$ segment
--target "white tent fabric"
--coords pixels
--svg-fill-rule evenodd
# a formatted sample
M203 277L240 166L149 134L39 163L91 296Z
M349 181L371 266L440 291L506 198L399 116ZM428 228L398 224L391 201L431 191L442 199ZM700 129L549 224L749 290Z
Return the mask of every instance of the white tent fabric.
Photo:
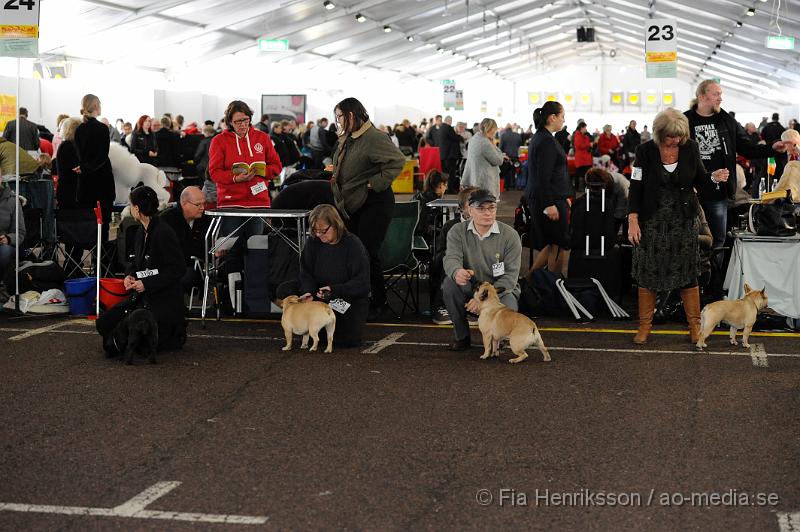
M797 51L766 49L765 42L767 34L800 35L800 1L791 0L779 3L748 0L391 0L239 0L232 2L205 0L43 0L40 50L44 61L91 61L105 64L128 63L166 73L254 49L258 38L289 39L290 50L270 59L307 68L334 63L340 69L374 69L434 80L458 76L459 80L493 75L511 81L529 79L580 58L626 58L641 63L644 50L644 26L648 18L675 18L678 23L679 78L689 83L709 77L719 77L727 89L778 105L794 104L786 90L800 91L800 55ZM576 29L581 26L596 28L596 42L576 44ZM322 3L336 5L327 10Z

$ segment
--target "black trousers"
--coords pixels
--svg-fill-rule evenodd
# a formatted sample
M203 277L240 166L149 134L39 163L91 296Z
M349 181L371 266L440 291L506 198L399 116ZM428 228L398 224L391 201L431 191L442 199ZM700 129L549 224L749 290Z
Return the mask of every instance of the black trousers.
M352 305L345 314L336 313L336 326L334 336L334 345L338 347L357 347L361 345L362 341L362 336L369 310L369 299L365 298L350 301L346 301ZM299 284L297 280L291 280L280 284L276 290L276 295L280 300L290 295L299 295ZM323 341L327 341L326 331L323 328L320 332L320 343L325 345Z
M448 193L457 193L460 188L460 176L457 175L458 159L441 159L443 173L447 174L448 178Z
M379 307L384 305L386 301L386 295L383 280L383 272L379 252L392 218L395 199L393 190L389 187L384 192L376 192L370 189L365 203L354 213L349 214L349 218L346 222L347 229L360 238L368 253L370 262L370 273L371 307Z

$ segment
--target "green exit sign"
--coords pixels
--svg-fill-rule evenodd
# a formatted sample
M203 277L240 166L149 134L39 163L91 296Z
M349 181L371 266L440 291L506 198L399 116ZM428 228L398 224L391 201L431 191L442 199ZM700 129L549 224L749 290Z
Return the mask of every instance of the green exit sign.
M260 51L271 52L281 52L289 50L289 44L287 39L258 39L258 46Z
M795 41L794 37L788 36L777 36L771 35L767 37L766 47L770 49L789 50L793 50L795 47Z
M455 83L454 80L442 80L442 84L445 85L453 85Z

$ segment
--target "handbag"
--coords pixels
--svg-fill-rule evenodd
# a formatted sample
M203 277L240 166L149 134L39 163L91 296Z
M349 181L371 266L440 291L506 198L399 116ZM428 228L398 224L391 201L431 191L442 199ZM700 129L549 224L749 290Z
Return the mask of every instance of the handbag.
M790 191L787 191L786 198L776 199L773 203L767 204L755 204L751 205L748 217L749 227L750 231L760 236L772 236L785 237L794 235L797 231L797 221L795 215L795 206L791 200Z

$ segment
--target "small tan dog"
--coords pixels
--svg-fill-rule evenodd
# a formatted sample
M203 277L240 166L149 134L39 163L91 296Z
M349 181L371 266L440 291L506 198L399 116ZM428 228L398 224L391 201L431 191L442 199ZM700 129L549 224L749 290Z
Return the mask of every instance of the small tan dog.
M480 359L499 356L499 344L501 340L508 339L512 352L517 356L508 362L512 363L520 363L529 357L525 349L532 346L537 348L543 355L543 361L551 361L549 353L534 322L524 315L514 311L502 304L494 286L487 282L483 282L474 293L474 298L478 302L479 312L478 324L483 338L484 352Z
M331 354L336 322L336 315L326 302L316 301L301 302L298 296L292 295L279 302L283 312L281 321L287 344L281 349L287 351L291 350L293 334L303 335L301 348L305 349L308 345L309 336L314 340L309 351L316 351L319 340L319 331L325 328L327 335L327 347L324 352Z
M748 340L759 311L768 306L768 299L764 289L757 291L752 290L746 282L744 286L745 294L742 299L730 301L716 301L705 306L701 312L700 323L700 336L696 346L698 351L707 346L705 342L718 324L723 321L730 325L730 341L731 345L737 345L736 335L737 329L743 329L743 347L750 348Z

